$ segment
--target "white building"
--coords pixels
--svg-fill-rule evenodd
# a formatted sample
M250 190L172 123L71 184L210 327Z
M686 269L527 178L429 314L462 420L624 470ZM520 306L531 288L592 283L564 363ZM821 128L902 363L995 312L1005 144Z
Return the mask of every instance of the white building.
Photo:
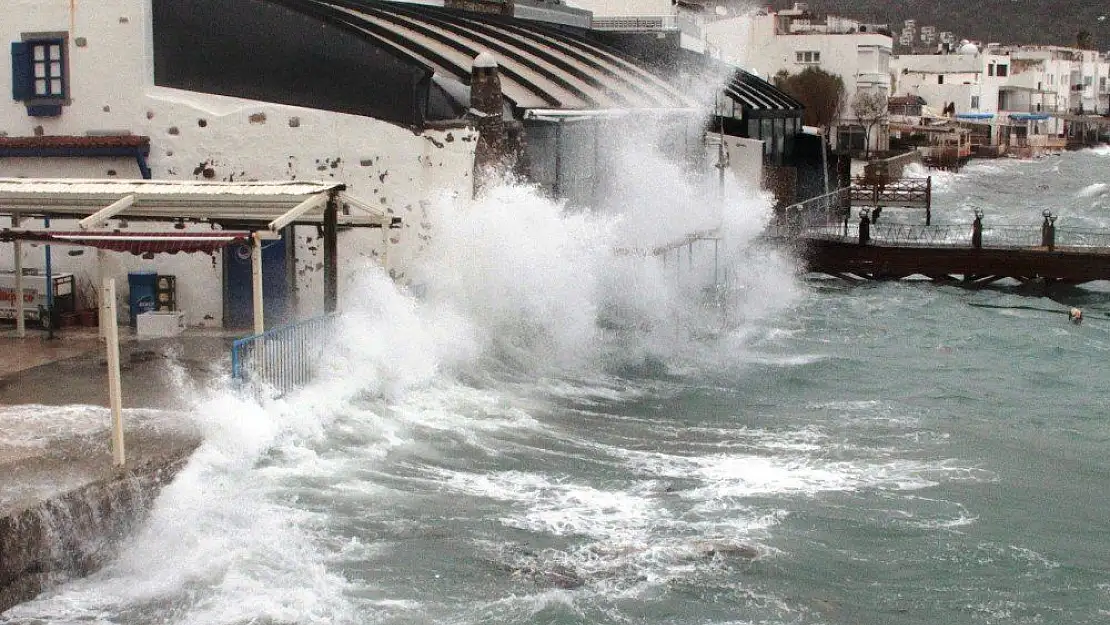
M939 115L948 107L957 115L973 113L994 112L998 110L999 88L1006 83L1010 72L1008 57L983 53L973 44L966 43L953 54L913 55L895 55L891 61L893 80L892 91L897 94L918 96L924 99L927 106Z
M934 113L939 114L948 109L954 117L973 123L991 125L995 134L999 127L1008 127L1021 136L1014 138L1017 144L1033 143L1048 148L1061 148L1067 114L1088 114L1107 111L1107 73L1110 69L1106 56L1096 52L1055 46L986 46L983 50L965 41L951 54L900 55L893 58L894 94L922 97Z
M470 89L472 60L489 45L453 22L459 14L415 5L378 6L374 16L312 0L297 5L228 0L182 3L175 0L101 0L93 4L61 0L7 0L0 35L13 49L12 63L0 63L0 80L14 97L0 100L0 177L185 179L202 181L317 180L344 183L354 205L372 207L402 220L402 228L389 233L391 268L402 274L407 260L425 248L429 212L446 193L468 197L473 191L476 153L483 138L476 129L490 114L474 117ZM528 136L532 179L557 194L598 185L605 169L582 155L597 154L577 143L597 140L587 133L568 134L559 110L673 110L689 117L692 100L643 68L611 64L603 46L571 37L550 47L550 33L530 35L528 23L516 22L514 55L500 55L504 109L506 133ZM129 271L148 269L177 276L177 299L189 325L239 325L233 305L242 286L228 271L239 251L214 256L182 254L152 258L110 253L103 267L92 253L71 256L61 247L53 255L53 271L74 273L80 285L102 272L125 285ZM263 259L279 305L265 310L277 322L319 313L323 302L322 251L316 227L293 225ZM381 260L385 243L381 231L352 230L340 233L341 268L355 268L360 258ZM22 266L43 269L43 249L24 244ZM425 17L446 35L432 41L417 34ZM0 268L13 266L11 246L0 246ZM156 228L112 219L110 229ZM53 220L51 229L76 229L75 223ZM184 223L184 230L213 228L211 223ZM559 57L554 72L548 66L552 54ZM363 24L361 30L336 24ZM487 18L467 14L473 23Z
M1022 86L1028 86L1034 79L1039 85L1038 90L1044 92L1044 97L1031 101L1034 106L1039 103L1043 109L1081 114L1107 113L1110 93L1107 89L1107 80L1110 70L1110 57L1097 51L1055 46L1016 46L1000 48L1000 52L1008 54L1014 59L1015 65L1031 73Z
M703 28L706 40L721 53L725 60L739 65L768 80L781 71L796 73L812 66L840 76L845 84L846 94L836 140L842 146L849 142L849 137L861 137L862 133L852 113L851 102L858 91L876 91L888 95L890 91L890 59L893 41L888 33L854 20L830 16L819 20L801 4L792 9L775 12L760 10L740 16L728 17L707 23ZM871 149L885 149L887 144L885 128L871 136Z

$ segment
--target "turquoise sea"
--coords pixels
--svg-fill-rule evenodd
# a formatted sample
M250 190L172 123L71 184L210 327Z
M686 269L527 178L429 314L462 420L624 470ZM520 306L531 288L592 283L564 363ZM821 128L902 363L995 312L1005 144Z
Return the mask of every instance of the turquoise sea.
M1049 293L1007 285L976 291L921 282L851 284L799 274L790 258L754 243L768 212L765 199L732 189L727 248L719 252L737 287L727 300L727 325L696 302L705 254L682 268L609 251L678 237L700 225L638 212L628 219L566 211L527 188L505 187L473 207L440 207L437 248L413 278L427 286L417 300L370 268L347 290L347 307L325 377L302 394L262 406L219 388L189 389L206 442L183 474L164 491L148 524L107 568L0 616L2 623L762 624L833 625L1106 624L1110 615L1110 287L1099 283ZM936 223L967 223L978 206L989 223L1040 225L1042 209L1059 214L1058 227L1110 228L1110 148L1028 160L978 161L957 174L935 173ZM686 201L694 189L662 184L659 168L637 168L645 183L637 207ZM1064 312L1082 306L1087 321L1072 326ZM883 219L918 219L891 211Z

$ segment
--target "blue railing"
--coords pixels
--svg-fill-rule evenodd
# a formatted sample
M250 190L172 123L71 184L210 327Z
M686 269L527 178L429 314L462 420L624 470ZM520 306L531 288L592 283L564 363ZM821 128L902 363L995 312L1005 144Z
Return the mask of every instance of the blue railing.
M335 321L335 314L329 314L272 329L264 333L235 340L231 351L232 377L256 394L281 396L306 385L316 378L323 353Z

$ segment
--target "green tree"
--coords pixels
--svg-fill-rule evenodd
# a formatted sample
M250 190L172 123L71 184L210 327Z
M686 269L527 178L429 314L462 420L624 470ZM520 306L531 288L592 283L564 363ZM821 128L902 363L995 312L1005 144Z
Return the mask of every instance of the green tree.
M807 125L823 128L827 137L831 130L837 123L842 115L845 97L845 84L841 77L812 66L796 74L790 74L784 69L773 77L773 84L802 103L805 108L802 121Z

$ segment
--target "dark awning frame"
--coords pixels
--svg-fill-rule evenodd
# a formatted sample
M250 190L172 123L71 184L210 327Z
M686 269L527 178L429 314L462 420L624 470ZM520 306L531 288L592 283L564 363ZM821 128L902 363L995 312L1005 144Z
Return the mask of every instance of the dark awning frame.
M252 233L245 231L183 232L139 232L125 233L117 231L106 232L86 231L58 231L3 229L0 233L0 242L24 241L49 244L83 246L116 252L123 252L139 255L150 254L205 253L212 254L231 244L248 240Z

